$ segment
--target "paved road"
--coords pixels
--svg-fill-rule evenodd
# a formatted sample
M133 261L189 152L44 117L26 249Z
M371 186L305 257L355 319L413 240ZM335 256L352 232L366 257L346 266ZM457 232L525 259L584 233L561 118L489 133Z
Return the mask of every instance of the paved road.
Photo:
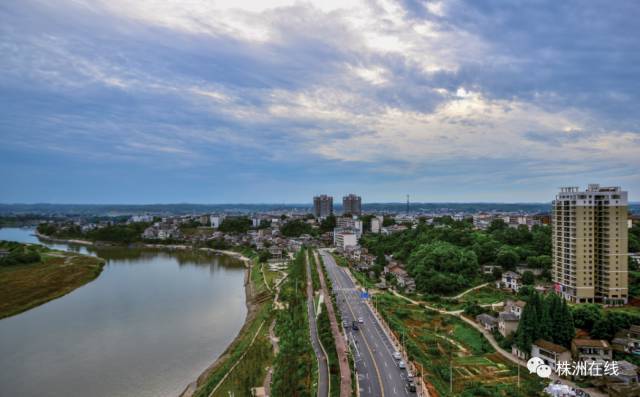
M392 356L394 348L390 339L381 328L369 306L362 300L354 282L346 273L344 269L338 266L331 255L324 250L320 250L329 276L332 282L334 292L337 296L338 308L342 315L342 319L349 324L361 317L365 323L359 325L359 331L353 331L348 327L349 338L355 351L355 358L359 389L361 397L381 397L414 396L416 395L407 391L406 372L398 368L396 360Z
M314 295L311 276L311 271L309 261L305 260L306 264L307 282L307 301L310 332L312 346L316 356L318 364L318 380L317 397L328 397L329 377L327 358L321 346L317 330L316 315L314 301Z

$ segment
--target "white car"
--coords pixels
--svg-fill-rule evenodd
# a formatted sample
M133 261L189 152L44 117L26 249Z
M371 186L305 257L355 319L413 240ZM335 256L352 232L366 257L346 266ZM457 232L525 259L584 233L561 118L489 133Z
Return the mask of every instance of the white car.
M362 324L364 323L364 321L362 317L359 317L358 320L359 323Z
M394 359L396 360L400 360L402 358L400 353L396 351L392 354Z
M406 367L406 365L404 361L400 360L398 363L398 367L401 369L405 369Z

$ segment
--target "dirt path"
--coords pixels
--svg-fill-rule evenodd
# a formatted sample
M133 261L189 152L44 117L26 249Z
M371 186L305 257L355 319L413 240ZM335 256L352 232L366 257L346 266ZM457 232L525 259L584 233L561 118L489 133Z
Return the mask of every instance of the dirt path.
M346 341L340 330L331 299L321 266L321 260L316 251L313 252L316 264L316 269L318 273L322 292L326 306L328 315L333 336L335 341L340 370L341 381L340 382L340 397L348 397L352 395L351 374L348 359Z
M480 289L489 285L489 283L485 283L471 288L453 297L443 297L444 299L455 300L453 299L458 299L462 297L468 293L478 289Z

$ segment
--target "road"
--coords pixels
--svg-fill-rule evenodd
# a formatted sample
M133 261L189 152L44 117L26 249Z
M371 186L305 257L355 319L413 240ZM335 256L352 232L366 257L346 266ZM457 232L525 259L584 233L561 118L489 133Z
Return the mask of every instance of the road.
M349 325L361 317L365 323L359 325L359 331L353 331L350 327L346 327L354 352L360 395L364 397L381 397L416 396L407 390L406 371L400 369L392 355L395 349L390 338L382 329L371 309L360 296L355 283L347 274L344 269L338 266L330 253L320 250L328 274L333 286L333 291L337 296L337 305L345 322Z
M314 295L312 283L310 265L308 259L306 259L307 287L307 298L308 314L310 330L311 343L317 359L318 365L318 374L317 397L327 397L329 392L329 383L328 360L320 344L317 328L316 315L314 301Z

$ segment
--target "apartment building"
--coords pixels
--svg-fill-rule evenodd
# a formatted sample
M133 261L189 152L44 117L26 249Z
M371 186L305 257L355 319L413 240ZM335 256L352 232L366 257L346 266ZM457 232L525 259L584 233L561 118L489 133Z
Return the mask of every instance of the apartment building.
M627 270L628 240L627 219L628 193L619 187L602 187L597 184L590 184L585 191L580 191L578 187L563 187L552 203L552 229L553 267L552 274L556 291L572 302L580 303L589 302L600 302L606 304L622 304L628 301L628 277Z
M313 197L314 209L314 215L318 218L324 218L329 216L333 214L333 197L325 194L321 194L323 195Z
M343 197L343 213L346 214L357 215L357 216L361 215L361 197L354 194L350 194Z

